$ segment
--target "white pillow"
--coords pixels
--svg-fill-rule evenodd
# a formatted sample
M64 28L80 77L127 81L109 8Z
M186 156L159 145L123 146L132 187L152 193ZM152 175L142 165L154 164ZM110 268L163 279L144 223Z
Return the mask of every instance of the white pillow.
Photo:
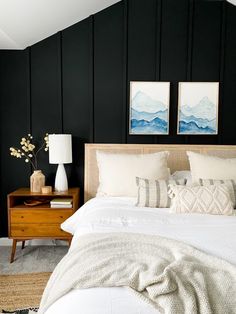
M175 171L172 175L171 173L171 178L174 180L190 180L191 178L191 171L187 170L184 170L180 171Z
M174 185L170 184L169 196L173 198L172 203L170 210L173 213L194 213L222 215L233 215L233 206L229 191L227 186L223 184L218 185L200 186L194 186L190 187L188 186Z
M164 180L169 178L169 172L167 166L167 160L169 153L165 151L151 154L131 154L109 153L101 151L97 151L97 160L99 171L99 187L97 192L97 196L124 196L135 197L137 194L136 177L143 177L149 179L162 179Z
M188 151L187 153L189 160L192 178L192 183L197 183L201 179L226 180L230 180L231 179L236 180L236 158L228 159L221 158L197 153Z
M221 180L203 179L199 179L199 185L204 186L210 185L214 185L225 184L228 188L232 202L235 209L236 207L236 181L234 180Z

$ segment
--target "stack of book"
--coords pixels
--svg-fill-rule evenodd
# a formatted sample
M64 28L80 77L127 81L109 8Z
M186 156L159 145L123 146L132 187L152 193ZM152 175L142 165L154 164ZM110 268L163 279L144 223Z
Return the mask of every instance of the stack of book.
M72 199L70 198L55 198L50 201L50 204L51 208L72 208Z

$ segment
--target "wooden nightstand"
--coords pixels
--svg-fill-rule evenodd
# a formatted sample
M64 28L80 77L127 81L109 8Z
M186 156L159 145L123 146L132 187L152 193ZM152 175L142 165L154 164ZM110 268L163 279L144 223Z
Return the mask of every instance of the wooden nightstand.
M60 224L73 214L79 208L79 188L71 188L65 192L53 192L49 194L35 193L30 192L30 188L22 188L13 192L8 195L8 234L10 239L13 239L12 251L10 260L11 264L14 260L17 242L22 240L22 248L24 248L25 240L36 239L55 239L66 240L70 244L72 236L68 233L64 232L60 227ZM72 208L50 208L50 200L54 198L72 198ZM24 201L29 200L36 200L48 200L48 203L39 205L32 207L24 205Z

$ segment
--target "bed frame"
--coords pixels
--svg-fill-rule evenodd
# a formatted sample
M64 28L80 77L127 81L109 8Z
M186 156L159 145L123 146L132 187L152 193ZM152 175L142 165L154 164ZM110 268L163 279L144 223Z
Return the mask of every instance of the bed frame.
M190 150L196 152L202 153L225 158L236 158L236 145L234 146L226 145L228 146L218 145L169 145L147 144L85 144L85 170L84 193L84 202L95 196L96 194L99 182L99 178L97 162L96 157L96 151L99 150L112 153L124 153L129 154L136 153L152 153L161 151L166 150L170 152L170 155L168 161L168 165L172 173L178 170L184 170L189 169L189 164L186 152Z

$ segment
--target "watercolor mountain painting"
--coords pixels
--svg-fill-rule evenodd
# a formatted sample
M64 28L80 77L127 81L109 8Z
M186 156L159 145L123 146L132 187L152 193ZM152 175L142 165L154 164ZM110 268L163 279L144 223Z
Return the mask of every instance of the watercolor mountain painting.
M131 94L130 120L130 134L168 134L169 130L169 104L163 100L163 96L159 101L155 96L155 99L143 89L136 89L133 98Z
M210 101L208 97L204 96L199 103L191 107L187 105L182 106L179 110L179 134L217 134L216 105Z

